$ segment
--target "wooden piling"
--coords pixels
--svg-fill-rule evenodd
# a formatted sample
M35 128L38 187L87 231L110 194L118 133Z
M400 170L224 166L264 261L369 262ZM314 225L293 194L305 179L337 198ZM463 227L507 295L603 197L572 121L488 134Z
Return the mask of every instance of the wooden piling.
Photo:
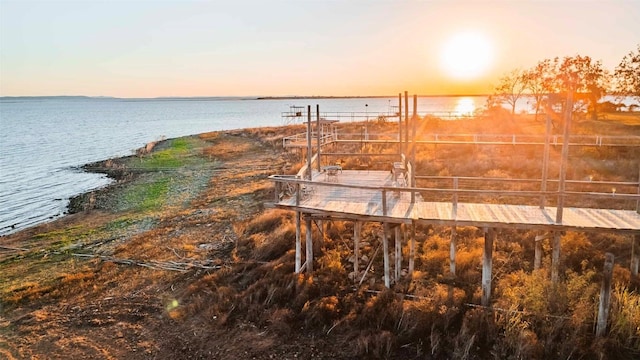
M408 270L409 274L408 274L411 279L414 271L415 253L415 247L416 229L415 222L412 222L411 227L409 255L409 266Z
M404 92L405 98L405 124L408 125L409 119L409 110L408 95L408 91L406 91ZM405 151L408 141L408 132L409 131L405 132ZM407 130L409 129L407 128L406 128Z
M535 245L534 250L535 251L534 256L534 270L537 270L541 268L542 264L542 256L543 254L542 241L549 238L551 236L548 234L540 234L535 237L534 241Z
M542 167L542 171L541 192L545 193L547 190L548 166L549 159L550 145L551 121L551 116L547 111L546 116L546 121L545 136L543 156ZM542 210L546 205L546 196L543 194L540 199L540 204L539 206Z
M455 277L456 271L456 247L457 239L456 228L454 225L451 229L450 244L450 259L449 257L450 265L450 275L454 277Z
M298 211L296 211L295 218L296 233L295 254L295 273L300 273L301 267L301 213Z
M551 280L553 284L557 283L559 279L560 258L561 246L561 233L556 231L553 235L552 254L552 259Z
M482 279L482 298L481 302L483 306L489 306L490 302L491 295L492 279L492 260L493 244L495 236L495 230L491 228L485 229L484 244L483 258Z
M359 271L359 242L360 240L362 223L359 221L355 221L354 226L354 282L356 282L358 277Z
M384 273L384 279L385 287L390 288L390 265L388 239L388 225L385 221L383 224L383 251Z
M565 121L563 135L563 143L560 167L560 174L558 184L558 195L556 217L556 224L562 224L565 198L565 187L566 175L568 164L569 142L569 131L572 117L573 101L573 92L569 90L565 112Z
M317 148L317 171L321 173L321 132L320 113L319 104L317 104L316 107L317 122L316 126Z
M311 121L311 107L312 106L308 105L307 128L307 178L308 180L312 180L312 170L311 166L312 150L312 143L311 139L312 137L311 132L312 134Z
M313 252L312 229L312 220L309 214L305 216L306 236L306 270L309 275L313 272Z
M606 331L610 306L611 287L612 279L612 273L614 261L614 255L610 253L606 253L603 274L604 276L600 294L600 301L598 309L597 325L596 330L596 336L605 336Z
M395 275L395 281L396 283L400 280L402 261L402 255L401 248L402 244L401 237L401 231L400 225L396 225L394 230L395 234Z
M398 152L399 154L403 154L404 152L403 137L403 129L402 108L402 95L400 92L399 97L399 108L398 129Z
M640 261L640 234L635 234L632 238L632 248L631 263L630 270L632 276L637 277L639 269Z

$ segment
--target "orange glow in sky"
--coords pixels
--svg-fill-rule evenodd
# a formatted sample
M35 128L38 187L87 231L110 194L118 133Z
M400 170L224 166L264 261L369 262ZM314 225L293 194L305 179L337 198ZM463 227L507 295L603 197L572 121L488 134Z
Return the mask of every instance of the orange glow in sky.
M392 95L404 90L424 95L490 93L500 76L513 69L531 67L540 60L560 56L588 55L601 62L612 71L625 54L635 49L640 39L640 8L636 0L569 1L563 0L548 2L530 0L514 1L375 1L355 0L333 1L241 0L229 1L153 0L113 1L0 0L0 96L74 95L132 97L189 96Z

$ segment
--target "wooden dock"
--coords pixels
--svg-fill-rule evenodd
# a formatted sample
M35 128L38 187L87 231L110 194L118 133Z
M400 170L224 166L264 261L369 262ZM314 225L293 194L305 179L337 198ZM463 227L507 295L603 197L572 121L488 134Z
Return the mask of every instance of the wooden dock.
M470 226L500 228L536 229L552 231L603 231L640 233L640 214L634 210L619 210L564 207L562 222L556 222L558 208L511 204L432 202L425 201L418 195L415 202L411 202L411 189L399 186L390 171L343 170L329 183L326 174L314 171L312 182L293 179L282 180L276 176L271 179L275 181L285 181L293 189L298 182L304 191L298 200L294 193L273 203L275 207L338 218L346 220L375 221L394 223L410 223L414 221L420 223L453 226ZM426 191L433 191L433 189L416 189L415 192ZM521 192L525 195L531 195L530 192Z
M547 115L546 135L426 134L416 137L416 96L414 96L414 115L409 119L408 96L405 91L404 112L402 98L399 93L398 134L370 134L364 125L360 134L339 134L333 125L323 128L318 116L315 134L312 129L311 110L308 106L307 133L285 138L282 145L286 148L301 148L301 159L306 158L306 163L296 176L271 176L275 185L274 200L266 206L295 211L296 217L295 271L313 273L313 221L322 232L322 220L354 221L353 248L354 265L353 276L363 281L368 270L361 271L358 264L360 233L364 222L382 223L381 243L384 271L384 286L389 287L402 276L402 242L408 245L408 277L413 275L417 224L441 225L451 227L450 252L450 275L456 277L456 226L474 226L484 231L484 245L482 257L482 305L489 306L492 287L493 245L499 228L538 230L533 239L535 252L534 269L542 267L543 240L549 239L551 243L551 282L559 281L561 236L564 231L593 232L612 232L632 235L632 248L640 248L640 182L607 182L567 180L567 170L569 147L640 147L640 136L590 136L569 134L570 114L565 120L565 129L563 135L550 135L550 115ZM417 176L415 166L417 145L479 145L542 146L542 173L540 179L492 179L464 177ZM320 158L327 164L332 163L326 159L334 157L390 156L387 170L354 170L335 165L321 166ZM387 151L374 154L356 154L324 152L322 148L329 144L365 144L388 145ZM549 179L548 166L551 146L562 146L558 179ZM416 188L416 179L442 182L447 188ZM638 276L640 253L631 251L631 275ZM608 188L609 193L576 191L573 185L598 186L601 192ZM539 183L540 187L528 185L529 190L508 190L521 187L507 184ZM459 188L459 180L475 184L470 188ZM477 186L478 181L489 182L489 189ZM558 185L554 191L547 190L547 184ZM304 255L302 251L303 235L306 243ZM395 264L391 263L391 252L395 253ZM567 191L566 184L572 185L572 190ZM389 247L392 238L395 249ZM568 206L569 199L576 206Z

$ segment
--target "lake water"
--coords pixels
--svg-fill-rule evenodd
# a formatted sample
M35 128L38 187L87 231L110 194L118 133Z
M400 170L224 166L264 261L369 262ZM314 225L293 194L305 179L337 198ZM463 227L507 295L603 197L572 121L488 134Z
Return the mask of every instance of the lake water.
M8 234L27 227L54 219L64 214L70 197L108 184L110 180L103 175L82 172L79 167L87 163L130 154L146 143L165 137L170 138L211 131L253 127L282 125L290 121L283 120L280 113L289 111L291 106L320 105L320 112L347 112L358 116L345 115L344 121L357 120L377 114L395 112L392 107L397 104L397 97L388 98L308 99L271 99L263 100L242 98L134 99L88 98L0 98L0 235ZM486 96L473 97L420 97L417 111L453 114L469 114L486 103ZM528 104L524 99L518 106L518 111L527 110Z

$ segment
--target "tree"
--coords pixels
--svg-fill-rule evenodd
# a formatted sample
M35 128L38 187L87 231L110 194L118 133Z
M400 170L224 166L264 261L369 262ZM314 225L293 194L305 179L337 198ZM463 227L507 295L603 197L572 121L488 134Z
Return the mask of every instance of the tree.
M636 52L631 51L629 54L625 55L620 63L615 70L614 77L617 87L617 92L621 95L628 95L633 96L640 100L640 44L638 44Z
M535 119L536 121L546 95L553 91L552 85L553 71L552 63L550 59L546 59L541 61L534 67L524 72L524 76L526 80L527 88L534 101Z
M528 78L529 89L532 93L536 101L536 111L538 111L542 103L545 102L550 108L560 104L564 106L564 100L570 92L575 102L573 110L586 105L593 119L597 119L598 102L605 93L610 77L600 61L593 61L589 56L578 56L548 59L539 62L537 66L525 73Z
M499 83L496 87L492 96L493 100L499 103L505 103L511 106L511 116L515 115L515 108L518 100L527 88L527 79L523 70L519 69L515 69L508 73L500 79Z

